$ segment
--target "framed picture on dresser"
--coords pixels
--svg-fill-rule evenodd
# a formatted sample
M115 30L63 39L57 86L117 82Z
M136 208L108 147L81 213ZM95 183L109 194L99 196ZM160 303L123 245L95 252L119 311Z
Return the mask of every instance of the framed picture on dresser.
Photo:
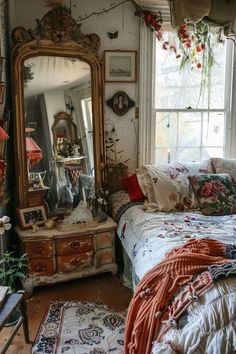
M25 208L18 208L17 210L20 226L23 230L33 228L33 225L38 225L36 226L44 225L47 219L45 209L43 205L39 205L41 206L37 206Z

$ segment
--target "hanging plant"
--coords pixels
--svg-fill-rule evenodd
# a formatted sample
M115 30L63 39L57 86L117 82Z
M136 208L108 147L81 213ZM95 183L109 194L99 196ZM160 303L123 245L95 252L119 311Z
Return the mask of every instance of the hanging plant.
M211 32L211 24L203 19L196 23L187 22L183 24L178 27L177 32L179 40L179 47L177 57L181 57L180 69L183 69L187 64L193 69L201 70L201 82L199 96L197 106L202 95L204 86L208 88L208 106L209 106L211 83L211 73L212 67L215 63L213 49L213 35Z
M143 10L142 13L144 20L147 26L148 27L153 31L154 31L156 36L159 41L163 40L163 36L162 33L163 29L162 26L163 22L161 12L155 13L149 11Z
M209 106L211 82L211 70L214 63L215 63L213 49L213 42L215 39L211 32L212 27L220 27L215 23L214 23L207 18L204 18L196 23L189 22L187 21L181 25L176 30L179 41L177 45L170 43L163 38L163 25L162 16L160 10L156 13L149 11L143 9L132 0L131 1L136 9L136 15L140 16L145 22L148 28L155 32L156 37L161 44L163 50L168 50L175 53L176 58L181 60L180 65L180 70L190 65L192 70L196 69L202 72L201 78L200 89L197 106L202 95L204 86L208 88L208 106ZM219 30L217 41L222 41L221 30Z

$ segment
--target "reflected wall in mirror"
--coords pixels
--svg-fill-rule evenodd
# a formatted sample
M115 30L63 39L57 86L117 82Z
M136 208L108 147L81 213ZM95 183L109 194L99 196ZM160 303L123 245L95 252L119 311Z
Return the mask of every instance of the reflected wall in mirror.
M91 70L88 64L76 58L68 58L48 56L39 56L25 60L24 65L24 79L24 100L26 123L26 133L30 134L34 142L40 147L42 158L29 169L29 191L39 190L43 188L45 192L45 199L50 210L72 209L85 197L81 190L85 189L87 198L94 187L93 125L92 112L86 107L87 102L91 102ZM46 171L44 179L40 178L42 171ZM39 178L32 178L37 171ZM29 69L31 73L30 79L26 79L28 75ZM27 157L28 167L30 165Z
M100 166L104 159L103 132L102 61L97 52L99 45L99 37L95 34L83 35L79 27L64 8L55 8L45 15L41 21L41 33L37 29L27 31L22 28L16 28L13 32L13 38L16 43L13 51L14 65L14 90L16 133L17 147L16 151L18 164L21 173L17 176L19 203L19 207L26 207L38 204L43 196L50 211L55 214L60 210L71 210L95 188L100 188L102 177ZM54 21L60 22L58 16L61 16L61 24L57 30L48 26Z

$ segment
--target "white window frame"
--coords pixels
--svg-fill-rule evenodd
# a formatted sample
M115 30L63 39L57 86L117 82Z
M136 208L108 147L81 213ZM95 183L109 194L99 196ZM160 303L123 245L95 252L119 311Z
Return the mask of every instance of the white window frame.
M138 165L149 164L155 162L155 121L156 111L162 111L155 108L154 100L155 70L155 34L145 25L144 21L140 21L140 54L139 107L139 140ZM227 54L231 51L232 55L227 55L226 63L227 72L225 78L227 85L225 85L225 108L226 120L225 135L227 138L225 141L224 157L236 158L236 72L234 63L235 61L235 52L233 43L230 40L227 47ZM172 111L176 112L179 110L174 110Z
M92 120L88 118L89 110L86 104L88 100L92 100L91 91L91 85L86 83L76 88L72 89L73 102L75 102L76 121L82 140L83 147L84 153L86 157L85 162L87 165L87 170L93 173L94 169L94 161L93 154L94 150L93 141L93 133ZM82 120L78 117L83 117L83 120Z

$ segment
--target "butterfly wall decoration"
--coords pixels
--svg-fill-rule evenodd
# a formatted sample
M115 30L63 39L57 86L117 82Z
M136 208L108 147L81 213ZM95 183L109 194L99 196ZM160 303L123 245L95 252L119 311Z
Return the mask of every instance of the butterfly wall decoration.
M107 33L109 38L112 39L116 39L118 36L119 31L114 31L116 32L109 32Z

